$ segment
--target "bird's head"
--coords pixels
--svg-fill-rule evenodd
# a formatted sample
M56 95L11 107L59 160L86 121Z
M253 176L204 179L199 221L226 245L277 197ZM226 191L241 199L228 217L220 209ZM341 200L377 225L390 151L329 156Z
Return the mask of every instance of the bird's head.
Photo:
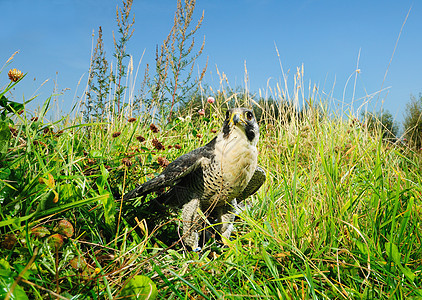
M252 110L245 108L234 108L227 110L225 119L222 130L224 139L230 135L233 130L239 131L245 135L248 140L251 144L256 145L258 141L259 137L259 127L252 111Z

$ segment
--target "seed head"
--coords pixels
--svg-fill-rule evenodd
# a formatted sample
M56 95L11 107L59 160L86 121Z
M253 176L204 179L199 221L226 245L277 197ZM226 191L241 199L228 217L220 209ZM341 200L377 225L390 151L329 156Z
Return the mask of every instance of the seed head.
M159 128L154 124L151 124L150 126L150 130L154 133L158 133L159 132Z
M152 141L152 143L155 149L160 150L165 150L165 148L163 144L161 142L154 138Z
M140 142L144 142L145 140L146 139L142 136L140 135L135 138Z
M135 122L136 120L137 119L132 117L128 119L128 122L131 123Z
M8 73L9 79L14 82L16 82L23 77L23 73L21 71L14 68L15 69L11 69Z
M169 165L169 161L164 157L161 157L161 156L157 158L157 161L160 166L164 168L165 168Z
M114 132L112 135L113 138L116 138L121 135L121 132Z

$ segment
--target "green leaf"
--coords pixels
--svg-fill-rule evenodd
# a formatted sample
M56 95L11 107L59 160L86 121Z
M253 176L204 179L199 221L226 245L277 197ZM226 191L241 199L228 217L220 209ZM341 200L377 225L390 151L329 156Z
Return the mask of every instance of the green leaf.
M49 209L45 210L40 209L40 205L37 210L37 211L28 215L22 216L24 217L5 219L7 220L0 221L0 228L14 223L19 224L22 222L32 218L32 217L39 218L48 215L64 211L70 209L83 206L88 204L92 202L101 201L109 195L102 195L91 198L85 199L64 204L59 202L57 205Z
M358 239L356 238L354 238L355 243L359 250L363 255L367 255L368 253L367 246L362 242Z
M37 211L42 211L57 206L56 195L55 191L54 190L50 190L47 192L41 197L39 205L37 209Z
M102 156L102 155L101 151L97 150L93 150L91 151L90 152L90 156L93 158L101 158Z
M0 260L0 271L3 270L10 270L10 265L8 261L3 258L1 259ZM1 276L4 274L0 273L0 277Z
M407 279L413 282L415 278L415 276L413 272L408 268L407 267L402 265L401 262L401 256L397 246L393 243L389 242L385 244L386 252L389 258L397 265L400 270L405 276Z
M347 200L346 202L341 209L340 214L343 215L344 215L346 211L350 208L352 200L352 198L349 198L348 202Z
M20 103L15 102L8 100L3 94L0 98L0 105L8 111L12 113L18 112L24 109L24 105Z
M413 282L415 278L415 274L407 267L405 266L399 265L400 269L405 276L409 281Z
M13 267L19 275L23 278L27 280L29 280L29 277L32 275L32 271L30 270L26 270L24 273L23 270L25 269L25 265L18 264L14 264Z
M76 201L82 198L82 193L79 187L69 183L61 184L58 188L59 197L61 202L64 203L69 203L75 201Z
M149 300L157 299L158 293L156 286L152 280L146 276L140 275L136 275L128 282L119 295L125 299Z
M6 154L9 147L11 137L11 133L7 123L4 121L0 121L0 159L4 157Z
M16 273L11 271L3 270L4 271L0 273L0 299L5 299L7 294L9 293L12 286L15 280ZM14 288L12 293L10 293L10 298L8 299L14 300L12 299L21 300L27 300L28 298L22 287L18 285L17 284Z
M414 197L411 197L408 202L407 207L407 208L404 214L401 222L400 227L398 238L398 242L400 242L406 231L407 227L407 225L411 216L413 206L414 202Z
M39 121L44 117L48 110L52 96L50 96L44 103L40 111L38 117L39 115L39 120L37 121Z
M102 163L100 167L101 171L101 176L97 178L96 182L98 189L98 190L101 195L107 195L107 197L103 198L101 202L103 206L104 210L104 215L106 224L111 228L113 228L115 223L115 214L116 210L115 205L115 200L107 190L106 188L107 186L107 180L109 176L109 173Z
M400 264L400 255L399 251L397 247L394 243L388 242L385 244L386 252L387 254L391 261L392 260L396 265Z
M108 193L107 192L108 197L104 197L101 201L104 209L104 215L106 224L111 228L113 228L115 223L115 219L114 217L116 209L115 208L115 201L113 197Z
M12 171L8 168L0 168L0 204L3 204L10 194L12 190L12 188L9 183L5 182L11 180Z

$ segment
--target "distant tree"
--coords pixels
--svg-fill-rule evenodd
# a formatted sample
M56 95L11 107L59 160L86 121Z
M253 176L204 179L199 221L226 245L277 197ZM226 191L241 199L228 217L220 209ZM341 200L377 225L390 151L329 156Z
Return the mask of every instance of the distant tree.
M419 94L419 97L411 96L410 102L406 104L405 119L403 124L405 132L404 136L408 141L409 146L418 149L422 148L422 94Z
M362 116L365 120L368 130L373 131L380 131L383 139L391 140L395 140L398 134L399 128L394 119L391 113L387 110L379 110L381 111L371 113L370 111L366 113L362 112Z

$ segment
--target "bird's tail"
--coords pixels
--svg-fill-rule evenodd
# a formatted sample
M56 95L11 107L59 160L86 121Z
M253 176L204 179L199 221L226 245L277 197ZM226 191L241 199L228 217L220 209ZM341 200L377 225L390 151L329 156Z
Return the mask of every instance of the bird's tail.
M154 240L162 242L166 245L170 245L179 239L177 227L178 226L176 222L170 222L170 220L175 218L174 209L170 206L165 205L160 202L160 196L143 203L138 206L135 206L130 202L123 203L122 208L122 215L128 224L134 228L136 233L141 237L145 236L145 230L139 226L138 222L143 222L144 219L149 233L161 228L153 234Z
M133 227L137 226L136 218L140 221L144 219L147 221L148 228L152 229L171 218L171 207L163 204L163 197L160 195L157 197L144 202L137 206L134 205L133 201L128 201L123 198L122 211L122 215L127 222Z

